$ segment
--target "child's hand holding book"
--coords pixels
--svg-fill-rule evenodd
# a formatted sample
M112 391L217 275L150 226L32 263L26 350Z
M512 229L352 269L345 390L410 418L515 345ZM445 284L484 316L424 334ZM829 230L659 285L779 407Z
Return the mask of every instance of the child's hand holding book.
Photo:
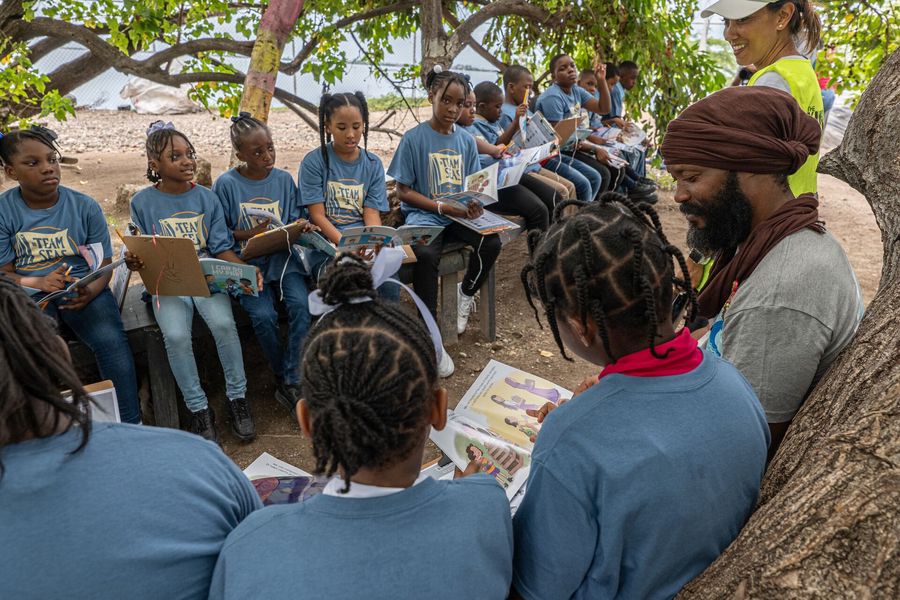
M51 272L44 276L37 279L35 287L43 292L50 293L64 289L74 280L70 275L71 269L65 262Z

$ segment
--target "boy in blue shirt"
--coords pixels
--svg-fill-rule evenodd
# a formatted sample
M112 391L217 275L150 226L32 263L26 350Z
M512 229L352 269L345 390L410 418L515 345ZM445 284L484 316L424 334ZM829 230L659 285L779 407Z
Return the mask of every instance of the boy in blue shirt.
M364 599L425 598L432 600L482 599L499 600L506 598L512 574L512 534L508 504L502 488L485 474L441 482L419 474L430 427L442 429L447 421L447 392L438 386L436 346L419 318L397 303L376 297L368 267L357 255L342 255L328 271L321 286L321 301L330 308L311 331L303 360L303 399L298 403L297 416L304 433L311 438L317 473L334 477L321 494L301 503L270 507L251 516L230 535L219 557L210 590L210 599L268 597Z
M59 155L54 144L57 135L41 126L27 130L17 130L0 136L0 160L8 177L20 185L0 195L0 271L33 293L32 298L39 303L46 294L65 289L72 282L111 262L112 252L107 223L101 208L92 198L60 185ZM111 273L77 289L76 294L53 300L46 304L45 312L67 325L81 342L90 348L96 357L101 377L112 381L116 389L121 421L140 424L141 420L135 369L130 347L123 329L117 302L108 288Z
M299 395L299 361L303 343L310 326L310 320L305 270L290 248L268 255L252 259L248 262L261 270L266 287L255 296L246 294L239 295L241 305L249 316L261 348L277 379L274 399L292 412ZM288 172L274 167L276 155L272 137L267 126L243 111L238 117L232 117L231 140L237 156L244 164L226 172L218 178L212 189L223 204L225 221L235 240L232 250L239 255L246 240L267 230L270 221L248 216L248 209L264 210L283 223L295 222L302 216L297 197L297 188ZM286 340L282 345L279 329L279 318L275 304L278 297L283 301L289 318Z
M498 120L499 125L505 129L512 126L515 132L519 131L519 122L522 117L530 118L532 113L528 109L526 104L534 84L533 76L527 69L518 65L513 65L504 71L505 100L501 107L501 114ZM557 154L545 163L546 170L563 177L574 185L577 199L586 202L592 201L600 191L603 181L599 173L587 165L567 155Z
M90 401L53 326L21 288L7 277L0 277L0 371L5 385L0 430L0 541L0 593L5 598L124 598L142 600L163 598L206 599L215 562L227 534L262 503L249 481L217 447L193 435L169 429L114 423L90 422Z
M754 508L766 460L769 432L761 405L749 384L732 365L700 349L686 328L676 334L672 318L673 280L681 291L689 291L690 279L685 271L675 278L674 262L685 265L679 251L667 242L653 209L611 193L558 222L535 247L524 274L528 299L537 294L561 352L570 351L604 369L581 384L573 399L559 407L549 403L528 413L543 423L535 445L526 493L514 520L515 545L513 598L549 600L575 598L670 598L714 560L738 534ZM693 321L698 310L693 296L686 321ZM549 514L565 515L564 519L548 519Z

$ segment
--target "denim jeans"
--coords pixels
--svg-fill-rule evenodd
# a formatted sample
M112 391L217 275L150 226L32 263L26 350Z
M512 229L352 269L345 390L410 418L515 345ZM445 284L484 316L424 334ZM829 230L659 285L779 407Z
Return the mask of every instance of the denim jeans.
M577 198L584 202L591 202L599 192L603 183L602 176L593 169L570 156L558 155L546 162L545 168L556 173L572 182L575 186Z
M81 310L58 310L61 300L53 301L46 307L45 312L66 324L83 344L92 350L96 358L101 378L112 380L115 386L121 421L125 423L140 423L140 408L134 363L131 349L124 331L117 303L109 289L104 289L97 297Z
M241 305L250 318L255 333L264 354L271 368L280 381L290 385L300 384L299 363L304 341L310 326L310 317L308 305L308 290L305 277L296 271L284 275L280 283L276 281L268 282L258 297L244 295L240 299ZM283 292L283 299L289 318L287 339L283 347L280 339L278 321L278 314L275 307L277 298L281 296L279 289Z
M171 369L189 410L195 412L205 409L208 405L206 395L201 384L193 352L191 331L195 306L209 328L214 338L226 381L226 396L231 400L246 397L246 380L240 343L233 317L230 298L224 294L213 294L209 297L154 296L151 300L156 318L163 335Z

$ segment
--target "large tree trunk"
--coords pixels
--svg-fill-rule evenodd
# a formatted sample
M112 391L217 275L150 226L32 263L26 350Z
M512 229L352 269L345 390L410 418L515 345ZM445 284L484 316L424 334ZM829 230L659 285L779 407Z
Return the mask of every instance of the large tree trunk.
M765 476L758 507L741 534L708 569L685 587L679 598L900 598L900 167L900 51L895 51L872 81L853 115L841 146L823 158L819 170L843 179L866 196L875 214L884 241L884 266L880 286L852 343L843 352L797 414Z
M251 55L250 64L247 73L239 110L251 113L254 117L263 121L267 121L270 107L281 62L281 57L284 46L303 8L304 0L271 0L263 14Z

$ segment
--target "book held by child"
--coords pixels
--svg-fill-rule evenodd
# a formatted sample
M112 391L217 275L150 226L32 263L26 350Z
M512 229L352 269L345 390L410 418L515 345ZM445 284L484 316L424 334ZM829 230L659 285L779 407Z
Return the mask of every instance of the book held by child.
M497 184L499 169L499 164L495 163L472 174L465 178L465 191L438 198L440 201L449 204L453 204L465 210L471 201L478 201L483 208L497 202ZM488 235L518 228L517 224L489 211L483 211L482 215L474 219L455 217L450 216L449 218L483 235Z
M530 438L536 436L540 429L537 419L527 414L526 410L537 410L548 402L557 404L572 397L570 392L546 380L497 361L491 360L457 405L456 409L449 411L447 425L443 431L431 431L430 438L460 469L465 469L471 460L479 464L479 470L494 477L505 490L511 501L527 479L534 444Z

